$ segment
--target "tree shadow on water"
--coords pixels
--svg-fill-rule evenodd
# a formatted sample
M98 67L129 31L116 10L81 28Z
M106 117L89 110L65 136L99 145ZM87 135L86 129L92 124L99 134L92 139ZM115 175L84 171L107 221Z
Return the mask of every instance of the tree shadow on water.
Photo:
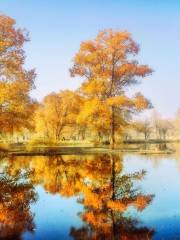
M37 196L34 190L33 186L28 180L28 173L22 173L18 172L15 176L11 176L6 173L0 174L0 239L9 239L18 240L22 239L22 234L27 231L32 232L34 231L35 225L33 221L33 215L30 210L30 204L35 202L37 200Z
M96 240L94 239L102 240L106 239L107 240L148 240L153 238L154 230L142 225L139 220L127 214L127 210L131 207L135 208L138 211L143 211L151 202L154 196L150 194L144 194L139 190L134 187L134 181L141 181L145 175L145 171L137 172L130 174L122 174L123 167L121 162L118 156L111 155L106 157L106 161L102 161L99 169L96 162L91 161L88 165L88 168L92 170L94 167L94 171L90 175L86 174L87 178L83 183L81 188L83 193L83 197L79 198L79 202L84 205L84 211L78 214L84 223L83 227L77 228L71 228L70 234L74 239L81 240Z

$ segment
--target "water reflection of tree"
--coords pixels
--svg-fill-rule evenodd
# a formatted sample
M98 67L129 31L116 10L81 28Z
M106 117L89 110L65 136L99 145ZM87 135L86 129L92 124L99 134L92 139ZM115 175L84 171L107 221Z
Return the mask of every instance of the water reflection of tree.
M36 195L33 188L32 184L29 183L27 179L27 174L16 173L13 177L7 174L0 174L0 239L11 239L16 240L21 239L22 234L26 231L33 232L35 226L33 220L33 216L30 210L30 204L36 201Z
M31 169L32 172L30 176L31 181L35 184L42 184L47 192L58 193L65 197L80 196L78 201L84 205L84 211L79 214L84 223L83 227L79 229L72 228L70 234L76 239L133 239L151 239L153 234L153 230L141 226L138 221L127 214L127 211L131 206L141 211L152 201L153 195L145 195L139 191L134 186L134 181L141 181L146 173L144 171L131 174L123 174L123 169L122 160L119 156L111 155L92 155L90 156L71 156L41 157L34 157L28 161L27 159L20 158L12 159L9 164L9 171L11 175L16 173L20 169Z
M122 175L122 165L118 157L112 156L107 159L107 155L105 161L102 161L103 165L103 168L96 168L96 163L92 160L88 165L91 175L87 174L87 177L82 186L83 197L79 200L84 206L84 211L79 215L86 225L79 229L71 228L71 235L76 239L141 239L151 239L154 231L145 227L138 227L138 220L126 215L126 210L131 206L135 207L137 210L142 211L151 201L153 197L152 195L144 195L139 191L133 187L133 181L142 179L145 173L143 171L132 174ZM106 174L103 174L105 170Z

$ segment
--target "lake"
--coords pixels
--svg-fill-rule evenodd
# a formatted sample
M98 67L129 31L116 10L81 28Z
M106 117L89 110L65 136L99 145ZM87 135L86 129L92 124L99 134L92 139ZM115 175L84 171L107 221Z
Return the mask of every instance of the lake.
M22 239L29 240L33 239L52 240L74 239L81 240L86 239L90 240L99 239L145 240L154 239L180 239L180 156L176 153L171 155L151 155L125 154L70 155L45 157L41 156L25 157L21 156L15 157L6 157L1 159L0 164L0 239Z

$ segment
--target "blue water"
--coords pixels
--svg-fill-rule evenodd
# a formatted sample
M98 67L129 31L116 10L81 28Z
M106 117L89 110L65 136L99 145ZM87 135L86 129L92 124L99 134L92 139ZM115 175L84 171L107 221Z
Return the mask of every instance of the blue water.
M157 158L149 157L125 156L124 167L129 172L138 170L143 169L147 171L147 174L145 178L141 183L141 187L144 191L151 192L155 194L155 196L152 202L139 216L144 224L155 229L155 234L153 239L180 239L180 193L179 189L180 185L180 159L173 156L172 157L168 156L168 159L166 156Z
M31 214L34 225L32 230L25 227L21 216L21 224L24 226L17 231L12 223L9 229L10 221L20 221L18 217L13 219L6 220L3 234L1 234L1 216L0 219L0 239L20 239L29 240L36 239L40 240L75 239L142 239L180 239L180 159L178 155L156 156L144 156L125 154L114 157L114 164L109 159L109 155L71 156L62 156L62 159L42 157L18 157L14 159L2 159L0 163L0 168L8 177L13 178L22 171L30 171L30 174L26 177L26 181L32 185L34 193L38 196L35 202L29 203L28 207L24 209L25 213ZM129 189L128 184L132 184L131 188L137 191L136 196L143 195L153 195L152 199L141 211L130 205L120 214L118 209L110 209L101 205L93 204L92 193L97 197L96 202L103 196L103 204L107 204L106 200L112 200L111 191L111 187L104 198L105 186L111 186L112 176L112 167L114 165L116 184L115 192L122 188L122 183L117 181L119 175L120 176L131 174L145 169L146 173L141 180L131 180L123 185ZM89 212L95 217L93 222L83 214ZM126 199L128 192L123 192L120 199L117 194L117 200ZM0 189L0 197L4 195L3 189ZM131 224L125 222L130 218ZM12 198L10 204L13 204L14 199ZM114 213L113 223L111 217ZM132 191L129 196L134 196ZM11 210L7 208L6 213ZM118 229L123 229L120 233ZM131 218L136 220L134 223ZM108 224L105 227L104 222Z

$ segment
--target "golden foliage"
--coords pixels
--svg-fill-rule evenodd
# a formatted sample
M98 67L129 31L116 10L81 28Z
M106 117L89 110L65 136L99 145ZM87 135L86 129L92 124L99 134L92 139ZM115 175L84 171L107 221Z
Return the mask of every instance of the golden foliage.
M126 108L131 107L129 108L133 107L133 103L131 99L124 95L119 96L113 97L107 99L107 104L110 106L124 107L128 107Z
M111 200L107 202L107 207L113 210L113 211L117 211L124 212L127 208L128 207L127 204L125 204L118 200L114 201Z
M151 195L143 195L145 196L139 195L133 203L134 207L135 207L140 211L144 210L149 204L152 200L153 196Z
M138 111L143 111L141 110L147 109L152 107L151 102L150 104L149 100L146 99L141 93L137 93L134 99L134 103L136 108L137 108Z
M28 128L32 127L31 122L32 112L34 107L34 103L30 97L29 94L34 85L35 74L34 70L28 70L24 69L25 55L23 48L24 43L28 41L28 34L24 31L20 29L16 29L14 20L8 17L1 14L0 17L0 63L1 67L0 74L0 118L1 132L12 132L15 130L19 130L24 127Z
M67 90L56 93L52 93L45 97L42 103L37 110L35 115L36 127L36 131L43 133L46 137L50 138L54 138L56 140L60 140L63 129L68 126L72 127L76 125L76 119L79 112L79 109L82 101L80 96L75 92Z
M127 87L138 82L136 78L144 77L153 72L147 65L140 65L137 60L134 60L134 56L138 54L139 50L138 45L133 40L130 33L126 32L118 32L108 29L100 32L94 40L90 40L81 43L79 51L76 54L74 58L74 64L70 70L72 76L82 76L85 80L81 87L80 91L85 98L85 103L80 118L85 121L88 120L88 124L96 126L95 130L103 133L106 127L106 132L111 132L111 140L114 141L115 131L116 130L122 129L122 127L116 127L123 122L125 126L127 112L134 111L142 111L150 106L149 102L141 95L139 94L133 99L127 97L125 93ZM105 115L104 120L101 118L101 114ZM102 106L102 110L99 106Z

